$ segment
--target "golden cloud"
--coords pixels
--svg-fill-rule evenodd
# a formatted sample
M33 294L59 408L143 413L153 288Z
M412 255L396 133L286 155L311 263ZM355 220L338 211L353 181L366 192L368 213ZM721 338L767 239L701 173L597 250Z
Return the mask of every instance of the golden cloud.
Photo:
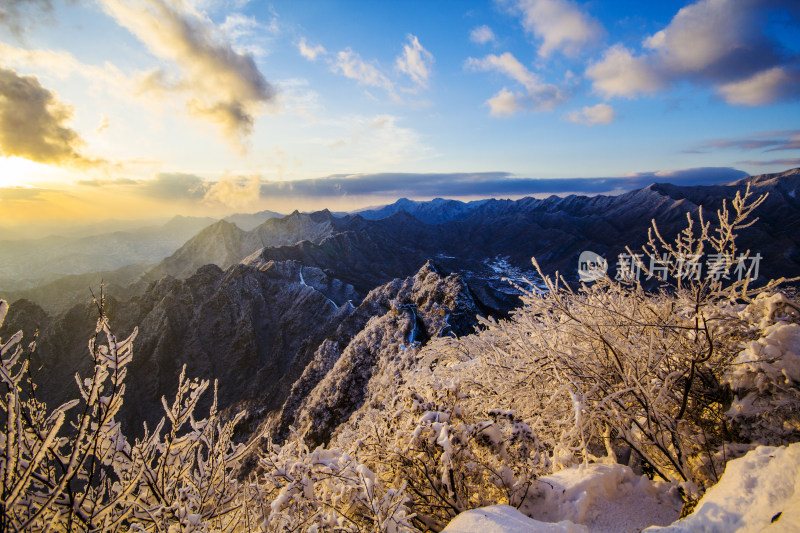
M105 162L87 158L80 152L85 142L78 133L67 125L73 114L73 108L59 101L56 94L42 86L35 76L20 76L15 70L0 68L0 154L7 157L17 156L41 163L78 168L95 167Z

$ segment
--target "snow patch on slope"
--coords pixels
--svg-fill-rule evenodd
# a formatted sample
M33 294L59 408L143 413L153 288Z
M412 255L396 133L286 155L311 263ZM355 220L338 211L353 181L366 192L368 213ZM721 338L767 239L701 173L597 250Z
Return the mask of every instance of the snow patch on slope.
M774 447L760 446L743 457L728 462L720 482L708 490L692 514L666 528L650 528L646 531L663 533L714 532L779 532L800 531L800 442L784 447Z
M584 527L567 521L559 523L550 523L537 521L525 516L515 508L505 505L496 505L488 507L470 510L460 514L450 522L443 532L452 533L529 533L533 532L540 533L584 533L588 530Z
M637 532L653 524L668 525L678 518L682 503L676 487L670 484L652 481L643 476L637 476L629 467L614 463L604 464L588 464L562 470L556 473L540 478L533 496L528 498L522 509L527 514L541 521L554 523L568 521L584 525L592 532Z
M638 532L649 524L667 524L678 517L681 501L670 484L653 482L637 476L627 467L615 464L594 464L574 467L539 479L539 493L533 496L533 504L523 508L533 519L506 505L498 505L475 509L460 514L442 531L452 533L513 533L532 532L561 533ZM800 442L780 447L760 446L743 457L729 461L721 480L707 491L691 515L663 527L655 525L643 530L650 533L745 532L766 532L771 533L800 531ZM541 485L549 487L542 491Z

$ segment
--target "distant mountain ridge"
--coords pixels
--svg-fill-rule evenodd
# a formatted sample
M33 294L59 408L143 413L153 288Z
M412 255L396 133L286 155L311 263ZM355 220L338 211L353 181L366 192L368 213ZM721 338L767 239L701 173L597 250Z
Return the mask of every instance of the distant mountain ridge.
M570 279L576 279L577 256L584 250L593 250L613 261L628 246L635 249L645 242L650 221L654 218L665 236L672 236L685 227L687 211L695 216L702 204L707 217L750 183L754 195L769 193L767 201L756 213L762 220L741 234L742 248L764 254L763 275L774 277L800 275L800 206L796 192L800 189L800 168L782 173L751 177L726 185L689 187L658 183L617 196L552 196L544 199L524 198L515 201L490 199L468 203L439 199L424 203L401 200L383 208L339 217L326 210L313 213L295 212L284 218L270 219L247 233L223 220L207 228L148 273L145 279L153 280L169 275L185 279L201 266L210 263L224 268L252 256L261 261L293 261L320 269L349 284L363 297L374 287L395 278L409 276L430 257L448 270L464 273L480 301L491 310L508 310L515 303L497 292L498 277L486 263L500 257L514 268L531 270L530 259L534 255L547 273L559 271Z
M296 212L281 218L270 218L249 231L242 230L232 222L221 220L209 226L186 242L171 255L163 260L144 276L146 280L156 280L166 276L185 278L191 275L203 265L212 264L226 268L241 261L258 249L296 243L303 240L318 242L332 235L339 220L326 210L309 214Z
M236 226L245 231L249 231L262 224L267 220L273 218L282 218L286 215L268 210L262 211L250 214L242 213L238 213L224 217L222 220L235 224Z
M264 248L259 253L264 260L293 260L331 271L363 292L388 279L409 275L424 258L435 257L444 267L454 271L480 273L486 260L495 257L507 257L513 267L526 267L534 255L546 272L560 271L569 278L576 279L577 258L582 250L592 250L613 260L628 246L635 249L645 243L651 220L655 219L665 237L670 238L685 227L687 211L696 217L701 204L707 219L738 191L743 191L749 183L755 196L768 193L767 201L755 213L761 219L739 235L742 250L750 249L765 256L762 275L777 277L800 275L800 168L779 174L750 177L727 185L688 187L656 184L617 196L552 196L546 199L492 200L460 205L469 207L469 212L456 210L450 202L400 203L382 213L395 212L387 217L370 220L358 214L342 217L332 228L338 232L318 242L302 241L291 245ZM435 224L425 223L403 209L394 208L409 205L428 214L429 219L446 221ZM457 220L445 220L454 213Z
M570 199L567 204L580 204L591 198L601 199L601 203L620 196L599 195L593 196L570 195L565 197L553 195L544 199L526 197L518 200L498 199L487 199L465 202L452 199L437 198L427 201L418 201L401 198L391 204L350 212L368 220L379 220L403 211L428 224L436 224L467 219L473 216L496 216L518 211L534 210L541 208L550 209L563 207L566 199ZM668 183L654 183L647 187L626 193L621 196L650 188L667 194L671 190L677 201L686 195L676 191L687 190L692 197L701 198L703 191L714 191L713 195L706 195L706 199L724 194L732 188L740 188L748 183L758 186L763 186L780 179L795 176L800 169L795 168L781 173L751 176L726 184L719 185L679 186Z
M386 218L399 212L404 211L421 221L430 224L437 224L454 220L461 220L470 216L475 209L492 200L480 200L467 203L455 200L438 198L428 201L415 201L405 198L401 198L394 203L378 208L355 211L351 213L357 215L367 220L377 220Z
M144 237L117 246L118 241L132 240L128 234L110 234L89 239L83 248L71 241L33 244L28 252L18 253L6 242L0 272L19 275L12 284L0 286L8 296L33 298L54 311L64 311L75 298L88 299L88 286L97 286L102 279L111 283L108 291L124 299L146 290L148 283L169 276L186 279L206 263L226 268L258 253L265 260L294 261L328 270L331 275L354 286L360 298L382 282L412 274L426 259L434 258L449 270L465 273L482 301L497 309L514 306L489 288L500 283L486 263L501 259L514 268L530 271L530 257L534 255L547 272L559 271L574 279L576 257L584 250L592 250L612 260L628 246L636 248L642 244L652 217L668 235L682 229L687 211L696 214L700 205L710 214L749 183L756 193L770 192L768 203L759 210L760 222L742 234L744 247L770 254L763 273L774 276L800 274L797 233L799 168L781 173L749 177L730 184L692 187L656 184L617 196L553 196L543 199L526 197L515 201L491 199L468 202L440 199L424 202L401 199L389 206L336 216L327 210L276 217L269 211L229 217L206 226L178 243L192 229L211 220L176 217L163 227L146 229ZM123 264L137 257L139 248L147 258L166 257L154 266ZM65 273L80 269L70 265L88 263L98 271L60 279ZM253 221L266 220L247 231L229 220ZM24 283L24 276L43 276L35 283ZM167 246L174 246L168 258Z

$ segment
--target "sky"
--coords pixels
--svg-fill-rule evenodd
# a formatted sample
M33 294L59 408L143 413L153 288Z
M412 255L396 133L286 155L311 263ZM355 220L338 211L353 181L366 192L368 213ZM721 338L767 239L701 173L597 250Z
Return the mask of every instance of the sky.
M528 195L617 193L657 181L690 184L724 183L752 174L777 172L800 166L800 5L794 0L606 1L540 0L359 2L230 0L4 0L0 5L0 227L77 224L96 220L152 218L177 214L221 216L233 212L354 209L398 199L517 197Z

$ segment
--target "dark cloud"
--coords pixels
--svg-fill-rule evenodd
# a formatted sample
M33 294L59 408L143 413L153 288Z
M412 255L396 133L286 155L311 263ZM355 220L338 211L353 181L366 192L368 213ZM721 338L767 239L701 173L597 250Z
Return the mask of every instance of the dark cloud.
M765 152L800 149L800 130L779 130L758 133L744 138L712 140L701 144L685 151L685 153L705 153L709 151L725 149L752 150L757 150L761 149Z
M140 182L137 190L147 196L164 200L200 200L204 198L206 192L211 184L196 175L183 173L159 173L154 179Z
M59 101L54 93L43 87L34 76L21 76L13 70L0 68L0 155L9 156L17 156L41 163L86 168L98 165L103 162L89 159L83 156L80 150L85 143L78 133L66 125L74 113L71 107Z
M587 194L614 193L644 187L654 182L666 182L684 185L704 185L726 183L748 176L746 172L726 167L709 167L662 172L646 172L624 177L539 179L517 177L505 172L426 174L384 173L379 174L337 175L316 179L262 183L261 188L262 197L298 197L383 196L396 197L403 196L419 197L516 196L542 194L582 193Z
M43 15L49 15L53 8L51 0L2 0L0 3L0 25L4 25L8 27L14 35L21 36L28 28L32 20L40 20Z
M748 176L747 172L729 167L700 167L694 168L668 171L642 172L629 176L611 179L619 180L622 189L634 189L644 187L652 183L668 183L687 186L698 185L712 185L729 183Z
M539 179L519 177L506 172L448 173L433 174L401 173L387 173L344 175L333 175L321 178L284 181L263 181L257 176L226 176L217 181L208 181L194 174L182 173L161 173L151 180L136 181L123 179L103 181L85 180L78 183L87 186L131 185L128 190L136 194L167 201L216 202L243 209L262 199L341 199L346 197L417 198L446 197L515 197L532 195L599 194L615 194L643 187L655 182L666 182L678 185L706 185L728 183L747 176L747 172L725 167L707 167L670 171L645 172L619 177Z
M752 160L744 161L740 161L739 164L755 166L776 166L778 165L788 167L800 167L800 158L788 158L784 159L778 159L766 161L756 161Z

